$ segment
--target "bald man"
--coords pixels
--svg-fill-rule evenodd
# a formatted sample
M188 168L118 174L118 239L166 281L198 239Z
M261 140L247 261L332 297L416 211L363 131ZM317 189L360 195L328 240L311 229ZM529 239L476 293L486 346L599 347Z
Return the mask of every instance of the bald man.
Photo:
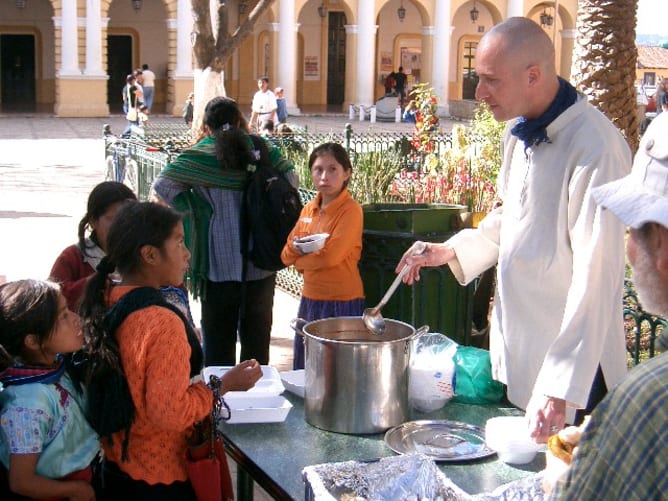
M475 63L479 81L475 97L488 104L496 120L508 122L503 141L503 162L498 178L498 192L504 203L483 220L477 229L465 229L442 244L428 244L426 253L413 257L409 248L396 270L406 263L412 265L406 283L419 279L420 267L448 264L459 283L466 284L497 263L497 287L491 321L490 348L494 378L506 384L509 401L527 411L533 438L542 443L566 422L578 422L626 373L625 340L622 319L622 295L624 272L624 226L609 213L601 210L590 196L592 188L628 174L631 164L631 153L620 132L571 85L556 74L554 46L539 25L526 18L515 17L493 27L479 42ZM575 409L585 409L576 417Z

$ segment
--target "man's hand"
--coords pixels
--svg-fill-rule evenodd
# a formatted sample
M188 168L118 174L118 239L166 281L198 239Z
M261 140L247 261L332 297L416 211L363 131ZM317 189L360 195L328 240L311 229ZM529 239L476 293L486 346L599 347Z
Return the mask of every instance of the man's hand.
M563 428L565 424L566 404L565 400L543 395L533 395L527 407L526 415L529 420L529 426L530 436L538 443L546 443L548 438Z
M415 254L417 242L405 252L397 266L394 272L399 273L406 264L411 267L403 280L406 284L410 285L419 280L420 269L423 267L431 267L440 266L450 261L456 257L454 250L443 243L425 243L426 247L424 251L419 254Z

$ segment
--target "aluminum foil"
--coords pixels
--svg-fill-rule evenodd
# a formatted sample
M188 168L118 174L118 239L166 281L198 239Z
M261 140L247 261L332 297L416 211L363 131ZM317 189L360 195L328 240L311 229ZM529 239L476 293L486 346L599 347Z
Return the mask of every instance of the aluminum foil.
M443 475L433 460L423 455L403 455L366 463L351 461L318 465L306 468L304 472L313 492L315 500L362 501L402 500L411 501L433 500L437 501L454 500L452 501L468 500L469 496Z
M489 493L470 495L465 492L444 475L432 459L424 455L415 454L385 458L371 462L350 461L337 463L329 463L306 467L303 472L306 482L310 489L310 495L307 499L315 501L541 501L545 498L542 486L542 473L503 485Z

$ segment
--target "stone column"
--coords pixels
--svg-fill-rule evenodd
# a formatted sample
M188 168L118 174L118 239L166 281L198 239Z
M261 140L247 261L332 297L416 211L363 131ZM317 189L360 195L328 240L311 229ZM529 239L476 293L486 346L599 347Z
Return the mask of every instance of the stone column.
M374 96L375 43L377 27L374 22L374 2L370 1L360 1L358 4L358 16L359 22L358 26L357 67L357 103L366 106L370 106L375 103Z
M433 69L432 82L432 86L439 100L439 106L438 115L446 117L450 115L449 108L449 74L451 51L451 47L450 42L453 29L450 18L451 0L436 0L434 17L435 21L433 41L433 56L432 63Z
M509 0L508 4L507 13L507 17L524 16L523 5L523 0Z
M102 25L100 0L86 0L86 57L84 74L88 76L107 76L102 67Z
M173 55L168 62L168 73L173 70L173 75L167 83L167 99L165 110L175 116L180 116L187 95L194 90L194 79L193 64L192 41L193 21L191 4L190 0L177 0L176 18L167 19L167 28L170 33L169 42L176 45L169 48Z
M350 104L354 104L359 102L357 91L357 63L358 25L345 25L346 37L346 73L343 108L345 112Z
M296 99L297 82L296 75L297 37L298 26L295 22L295 0L281 0L279 7L279 21L278 42L279 52L277 60L278 64L278 79L275 85L278 85L286 89L285 94L286 104L290 115L299 115L301 112L297 106Z
M76 0L63 0L62 5L62 13L60 22L61 34L61 65L58 74L59 77L68 76L81 75L78 62L78 25ZM57 28L57 19L54 20Z
M574 45L574 40L577 35L577 30L573 29L564 29L559 32L561 36L561 60L557 62L557 70L560 76L566 80L570 80L572 69L572 60ZM554 22L556 23L557 19L555 18Z
M192 9L190 0L178 0L177 7L176 30L177 28L176 39L176 66L174 74L174 79L185 78L192 79L193 75L193 61L191 35L193 28L193 24Z

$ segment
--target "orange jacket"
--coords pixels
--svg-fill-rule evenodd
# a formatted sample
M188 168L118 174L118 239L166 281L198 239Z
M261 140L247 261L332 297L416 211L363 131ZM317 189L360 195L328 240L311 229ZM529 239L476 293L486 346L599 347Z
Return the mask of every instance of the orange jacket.
M186 438L195 422L200 421L212 411L213 395L209 388L203 383L190 384L190 348L183 323L175 313L160 306L150 306L130 314L116 331L122 363L135 407L135 417L131 427L128 448L129 461L125 462L121 460L121 449L125 431L112 435L113 443L111 447L106 439L102 441L106 457L134 479L144 481L150 484L162 483L167 484L188 479L183 456L187 445ZM114 304L134 286L116 286L110 290L110 303Z
M361 206L353 199L345 188L335 200L324 209L320 208L322 197L320 193L302 209L299 220L288 237L281 256L283 263L289 266L294 264L296 269L304 275L303 297L314 300L325 300L345 301L364 298L363 286L358 268L362 247L363 213ZM321 250L305 255L300 254L292 245L292 239L316 233L329 233L329 237Z

